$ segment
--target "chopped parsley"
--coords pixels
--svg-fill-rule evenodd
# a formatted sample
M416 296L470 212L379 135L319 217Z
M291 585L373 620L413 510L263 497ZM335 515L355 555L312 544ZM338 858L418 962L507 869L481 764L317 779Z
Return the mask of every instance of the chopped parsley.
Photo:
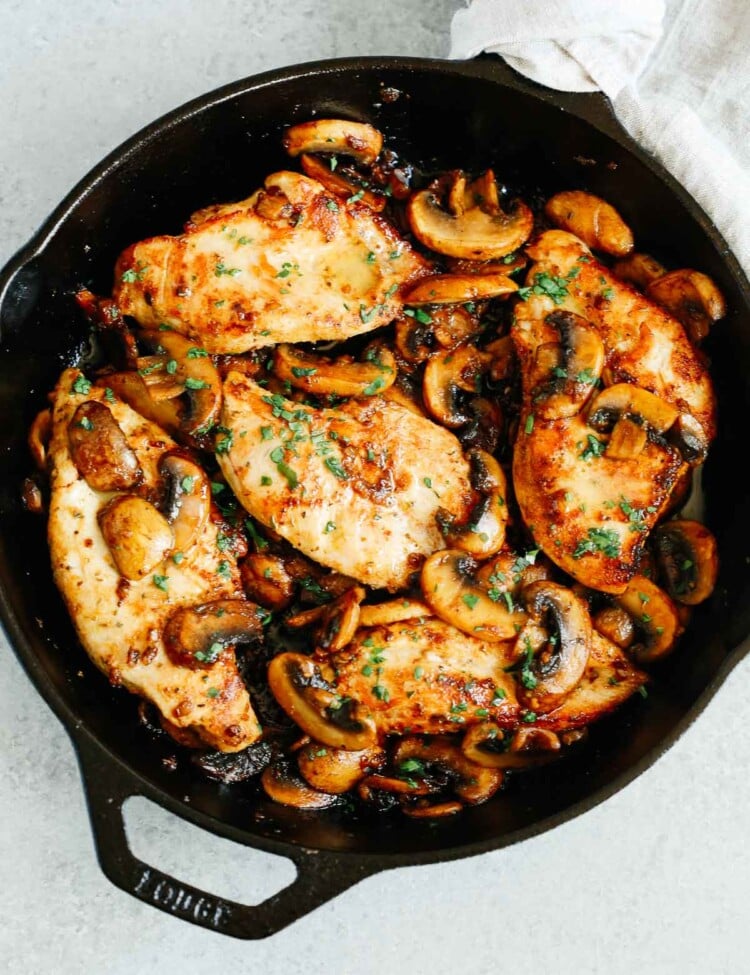
M425 311L421 308L413 308L405 307L403 310L404 314L408 317L414 318L419 324L431 324L433 320L430 314Z
M587 434L587 441L588 445L583 451L580 456L583 459L587 461L595 457L601 457L605 452L607 446L605 442L600 440L594 434Z
M195 359L208 357L208 353L205 349L198 347L191 347L187 352L186 357L189 359Z
M640 508L634 507L623 495L619 503L619 507L628 519L631 532L646 532L648 527L644 524L647 514L652 514L657 511L657 507L652 505L645 508Z
M567 286L578 274L580 269L575 267L564 277L554 276L544 272L535 273L533 284L519 289L517 293L520 298L525 301L532 295L545 296L550 297L555 305L561 305L569 294Z
M168 592L168 577L165 575L154 574L152 577L152 581L155 586L164 592Z
M73 392L83 395L88 395L90 392L92 387L92 383L82 375L78 375L74 381L71 388Z
M534 428L535 421L535 417L532 412L527 418L525 424L524 430L526 435L530 435Z
M363 396L372 396L379 392L385 384L382 377L377 377L362 390Z
M221 560L217 566L216 573L223 579L228 581L231 577L231 570L230 563L226 560Z
M218 262L215 266L214 272L216 277L227 276L236 277L242 273L241 269L237 268L229 268L222 262Z
M620 554L620 540L618 534L613 529L589 528L586 539L579 541L573 553L573 558L578 560L586 554L600 552L610 558L617 558Z
M301 378L317 374L317 367L301 367L293 366L291 370L293 375L297 378Z
M84 416L77 425L87 431L90 431L94 429L94 425L89 418Z
M228 427L218 426L215 431L220 435L216 442L215 449L217 454L228 454L232 447L234 438L233 433Z
M348 475L342 466L340 460L334 457L326 457L324 461L325 465L331 473L332 473L338 478L344 480L348 480Z
M130 268L123 273L121 279L123 283L134 283L137 281L142 281L148 266L139 263L136 268Z
M333 521L328 521L324 529L324 534L329 534L336 530L336 525Z

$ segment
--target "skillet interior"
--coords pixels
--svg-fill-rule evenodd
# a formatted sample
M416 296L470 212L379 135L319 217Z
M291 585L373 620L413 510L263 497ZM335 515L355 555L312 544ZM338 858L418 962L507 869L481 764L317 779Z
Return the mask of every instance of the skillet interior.
M595 126L559 109L565 99L516 80L507 87L493 62L458 65L441 62L368 59L291 69L238 84L174 115L103 165L89 189L74 203L40 251L10 283L0 307L3 330L0 372L0 446L4 461L0 489L0 573L7 613L12 613L18 652L42 692L71 727L79 722L174 809L236 839L268 847L274 840L323 850L381 854L390 863L431 859L499 846L565 818L566 810L592 804L642 770L672 741L739 654L728 655L750 629L749 513L748 486L738 474L750 401L750 322L742 275L697 207L636 153ZM111 691L79 647L52 581L42 523L21 511L17 487L31 467L24 443L28 424L61 367L87 353L87 332L74 309L69 290L82 283L107 293L115 257L126 244L154 233L176 232L190 211L211 202L243 198L271 171L289 165L279 140L282 126L317 115L363 118L384 129L390 144L427 169L494 167L500 179L523 191L585 187L612 200L635 231L639 248L652 251L672 266L693 266L713 276L726 294L731 312L708 343L720 399L721 428L704 473L705 520L718 537L722 563L719 585L709 605L702 608L677 653L657 673L647 702L638 698L594 730L589 743L569 761L520 776L492 802L434 826L397 816L362 820L341 812L307 814L284 808L239 789L218 788L191 771L187 763L168 773L160 759L174 749L149 743L134 721L135 703L131 695ZM394 104L380 104L382 84L404 92Z

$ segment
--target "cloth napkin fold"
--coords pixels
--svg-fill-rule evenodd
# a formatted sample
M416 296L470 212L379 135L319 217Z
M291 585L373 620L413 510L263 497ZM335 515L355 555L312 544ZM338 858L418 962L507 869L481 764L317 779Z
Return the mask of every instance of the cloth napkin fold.
M609 96L619 119L641 145L658 157L708 212L732 247L746 271L750 272L750 60L750 4L743 0L661 0L471 0L466 8L457 10L452 21L450 58L471 58L484 51L500 54L512 67L533 80L561 91L603 91Z

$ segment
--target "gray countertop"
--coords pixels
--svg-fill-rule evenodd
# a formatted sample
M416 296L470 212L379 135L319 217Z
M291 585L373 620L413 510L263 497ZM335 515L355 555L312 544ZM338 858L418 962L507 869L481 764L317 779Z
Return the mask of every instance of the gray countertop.
M626 789L583 817L510 849L455 863L394 871L368 879L269 941L245 944L221 938L159 913L120 892L104 878L96 862L74 753L65 733L27 679L12 652L0 636L0 748L5 772L0 779L0 906L0 970L10 973L66 975L199 972L203 975L245 969L277 975L392 971L426 973L552 970L561 973L737 973L749 970L744 938L750 889L750 847L745 836L750 794L750 739L745 741L747 663L738 668L704 714L665 757ZM0 265L21 245L68 189L106 152L162 112L218 85L282 64L352 54L445 55L449 20L459 0L383 0L375 6L356 0L146 2L142 0L0 0ZM257 902L292 879L289 863L207 835L140 799L127 807L132 847L144 859L217 893Z

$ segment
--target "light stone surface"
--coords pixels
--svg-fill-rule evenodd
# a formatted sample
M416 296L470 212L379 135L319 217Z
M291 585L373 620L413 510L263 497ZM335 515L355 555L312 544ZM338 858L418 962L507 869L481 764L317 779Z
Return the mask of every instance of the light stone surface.
M750 971L746 947L750 863L747 827L750 802L750 739L745 737L749 665L739 666L704 714L665 757L621 793L579 819L505 851L443 865L398 870L370 878L269 941L243 944L186 925L124 895L104 878L95 859L76 761L67 737L0 636L0 865L0 970L8 975L138 975L248 971L271 975L375 973L534 972L623 975L717 975ZM274 66L350 54L444 55L450 17L459 0L333 0L280 2L227 0L0 0L0 265L22 244L66 191L104 154L152 118L208 89ZM213 838L139 799L127 811L134 851L157 865L220 894L258 901L290 881L289 863Z

